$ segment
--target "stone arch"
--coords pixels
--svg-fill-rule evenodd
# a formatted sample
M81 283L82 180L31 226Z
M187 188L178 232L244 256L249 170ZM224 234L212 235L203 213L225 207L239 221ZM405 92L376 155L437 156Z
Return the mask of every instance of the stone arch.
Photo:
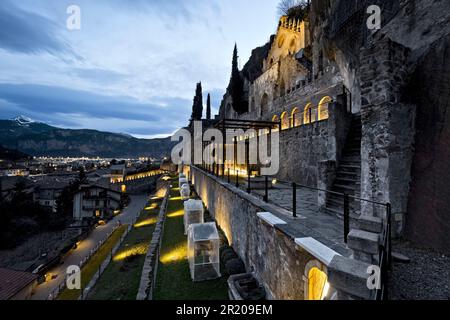
M314 118L312 110L312 103L309 103L305 106L303 114L303 123L305 124L309 124L313 122L314 122Z
M326 266L317 260L311 260L306 264L303 277L304 283L304 300L323 300L327 295L329 288L327 272Z
M279 122L279 120L278 115L274 115L272 118L272 122ZM271 131L277 131L279 130L279 126L277 124L276 128L275 128Z
M328 96L325 96L320 102L318 108L318 119L319 121L328 119L329 117L329 105L332 101L332 98Z
M290 118L287 112L283 112L280 118L281 124L281 129L284 130L289 129L290 127Z
M291 127L297 127L301 125L301 123L300 110L296 107L292 110L291 115Z
M269 97L267 93L264 93L262 97L261 98L261 108L260 113L261 111L261 117L265 117L263 116L268 113L269 110L268 109Z

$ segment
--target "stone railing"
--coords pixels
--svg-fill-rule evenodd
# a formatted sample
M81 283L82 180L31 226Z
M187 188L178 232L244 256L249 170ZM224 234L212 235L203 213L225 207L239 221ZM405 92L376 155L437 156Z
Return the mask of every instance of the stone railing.
M351 258L349 250L344 248L338 243L328 238L311 224L300 213L297 218L293 218L291 212L264 201L196 167L184 168L189 173L196 191L205 202L207 208L218 224L225 233L231 244L244 262L248 271L253 271L258 280L264 285L269 299L297 300L308 299L308 278L310 269L315 267L327 274L331 289L325 299L347 299L351 298L366 299L371 299L375 292L368 289L367 284L369 264Z

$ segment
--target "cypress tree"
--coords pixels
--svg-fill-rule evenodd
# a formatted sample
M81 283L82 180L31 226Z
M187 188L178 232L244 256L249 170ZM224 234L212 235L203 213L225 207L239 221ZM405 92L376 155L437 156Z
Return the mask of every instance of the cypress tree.
M193 100L192 120L201 120L203 115L203 102L202 87L201 82L199 82L196 88L196 92L195 96Z
M229 88L229 92L232 98L233 102L233 107L235 111L239 113L243 113L247 112L247 105L244 98L244 82L240 73L238 66L238 54L237 45L235 44L232 61L232 70Z
M207 101L207 106L206 115L206 119L209 120L211 119L211 98L209 93L208 92Z

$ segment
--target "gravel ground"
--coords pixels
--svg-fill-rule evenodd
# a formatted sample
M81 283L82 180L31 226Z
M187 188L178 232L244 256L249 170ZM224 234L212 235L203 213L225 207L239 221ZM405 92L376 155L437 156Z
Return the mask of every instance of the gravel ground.
M49 232L44 232L37 235L33 236L17 247L11 250L0 250L0 267L24 271L36 262L42 253L46 253L50 256L57 255L61 249L69 243L68 241L77 235L77 230L72 230Z
M393 243L393 251L400 253L411 259L411 262L407 264L394 263L393 273L391 275L389 288L390 299L395 300L450 300L450 256L442 254L431 249L421 248L407 241L398 241Z

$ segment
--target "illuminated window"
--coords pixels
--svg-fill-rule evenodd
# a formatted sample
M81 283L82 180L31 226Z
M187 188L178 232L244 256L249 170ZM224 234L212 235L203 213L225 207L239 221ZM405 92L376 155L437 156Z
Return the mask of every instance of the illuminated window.
M299 109L298 108L294 108L291 115L292 123L292 127L297 127L301 125L301 121Z
M324 295L324 291L327 281L327 275L322 271L317 268L313 268L309 271L308 280L308 291L309 289L308 296L309 300L322 300Z
M305 108L304 110L304 114L303 119L304 117L303 123L305 124L309 124L313 122L312 105L310 102Z
M272 118L272 122L279 122L279 119L277 115L274 115ZM271 131L275 131L275 132L279 130L279 126L277 126Z
M324 300L328 295L330 289L326 272L324 271L325 267L317 260L313 260L308 262L305 268L305 271L303 279L305 283L304 291L305 293L305 300Z
M331 97L327 96L320 101L318 109L318 113L319 121L321 120L325 120L329 118L329 113L328 109L329 105L332 101Z
M97 210L96 209L95 214L96 217L100 217L100 212L101 211Z
M281 129L284 130L289 128L290 126L288 113L287 112L283 112L281 116Z

